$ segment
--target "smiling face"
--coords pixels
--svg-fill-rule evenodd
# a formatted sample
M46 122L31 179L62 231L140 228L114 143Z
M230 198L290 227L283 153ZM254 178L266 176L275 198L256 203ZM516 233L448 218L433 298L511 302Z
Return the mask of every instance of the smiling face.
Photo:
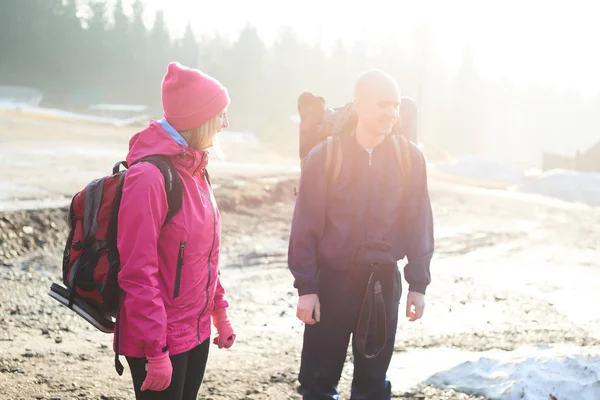
M374 136L383 136L391 133L394 125L398 119L399 115L400 97L400 92L396 83L389 75L377 70L373 70L365 73L360 77L356 85L355 92L355 104L358 121L359 126Z
M201 126L186 132L182 132L182 134L186 139L190 148L199 151L203 151L209 148L218 146L217 134L228 127L227 109L225 109L210 120L206 122Z
M222 130L228 127L227 109L225 109L214 118L214 123L211 127L210 131L206 135L206 140L202 144L202 150L209 148L215 148L219 149L219 145L218 141L217 136Z
M216 123L217 127L217 131L215 134L220 132L222 130L228 128L228 124L227 109L224 109L222 112L217 115L217 119Z

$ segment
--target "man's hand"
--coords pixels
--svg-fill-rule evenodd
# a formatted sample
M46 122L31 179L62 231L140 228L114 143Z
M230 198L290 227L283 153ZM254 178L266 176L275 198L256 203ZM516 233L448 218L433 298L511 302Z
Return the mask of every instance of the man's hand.
M412 322L422 318L424 312L425 304L425 295L417 292L412 292L408 292L407 300L406 317Z
M307 294L299 297L298 305L297 310L297 317L306 324L311 325L315 324L316 322L320 322L320 306L319 299L317 294ZM314 313L314 319L313 316L313 311Z

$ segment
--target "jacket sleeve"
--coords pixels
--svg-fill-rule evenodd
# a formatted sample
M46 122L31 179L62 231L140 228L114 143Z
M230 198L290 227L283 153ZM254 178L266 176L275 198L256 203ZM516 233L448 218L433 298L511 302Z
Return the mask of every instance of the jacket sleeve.
M414 145L411 149L413 170L411 180L408 186L408 195L406 200L405 221L403 225L403 235L406 245L406 253L408 262L404 269L405 278L409 285L409 291L425 294L427 286L431 283L430 264L434 251L433 220L432 210L427 182L427 173L425 160L421 152Z
M318 271L317 258L317 248L318 242L323 236L325 226L326 210L326 179L324 175L325 155L325 149L323 145L317 145L307 156L301 174L298 193L293 214L288 253L288 267L295 279L294 286L298 291L299 295L312 294L317 293L318 286L317 275Z
M141 163L133 166L126 172L118 220L117 245L120 253L121 269L119 273L119 283L124 293L124 305L126 309L127 325L133 337L138 340L147 357L159 356L166 351L166 339L167 317L161 294L158 288L158 239L168 208L163 176L157 168L149 163Z
M228 302L224 299L225 291L221 283L221 275L219 270L217 277L216 289L214 297L214 303L213 312L218 310L221 309L225 309L229 306Z

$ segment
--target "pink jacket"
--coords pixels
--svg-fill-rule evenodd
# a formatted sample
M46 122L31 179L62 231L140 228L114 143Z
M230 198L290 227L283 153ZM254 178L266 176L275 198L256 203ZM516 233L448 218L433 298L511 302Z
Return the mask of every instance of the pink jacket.
M145 156L157 154L170 156L183 184L182 208L167 225L163 226L168 207L163 177L158 169L150 163L138 163L129 169L125 178L119 215L117 243L121 264L119 283L124 292L118 329L118 354L133 357L152 357L162 355L167 349L172 356L186 352L209 338L211 334L210 316L213 311L228 307L219 278L220 216L212 191L204 176L204 170L207 164L207 155L178 144L155 120L148 128L132 137L127 161L129 165Z

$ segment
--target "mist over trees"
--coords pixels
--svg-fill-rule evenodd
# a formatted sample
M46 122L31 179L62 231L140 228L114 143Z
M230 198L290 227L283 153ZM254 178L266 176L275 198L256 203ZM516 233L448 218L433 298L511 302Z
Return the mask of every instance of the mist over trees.
M236 40L230 42L218 36L199 38L189 24L182 37L173 38L166 27L163 13L157 12L149 29L144 23L146 17L143 0L135 0L132 13L126 15L120 0L115 5L104 0L3 0L0 6L0 86L10 85L32 87L44 92L43 105L79 110L96 103L145 104L149 106L154 116L160 117L160 83L169 62L175 60L213 75L228 87L232 100L229 113L232 129L253 131L265 139L295 140L294 128L288 117L296 114L297 96L305 90L323 95L334 107L351 100L353 84L358 75L369 67L383 68L396 78L403 92L419 102L421 138L429 144L457 156L477 154L529 165L538 165L543 150L572 155L600 138L600 99L586 99L577 93L565 93L550 87L517 87L509 82L488 82L479 77L470 48L465 48L459 70L451 75L437 60L426 31L419 35L412 46L404 48L393 41L373 47L361 42L350 44L339 41L327 50L319 43L306 43L291 29L283 29L274 43L267 45L252 25L244 27Z

